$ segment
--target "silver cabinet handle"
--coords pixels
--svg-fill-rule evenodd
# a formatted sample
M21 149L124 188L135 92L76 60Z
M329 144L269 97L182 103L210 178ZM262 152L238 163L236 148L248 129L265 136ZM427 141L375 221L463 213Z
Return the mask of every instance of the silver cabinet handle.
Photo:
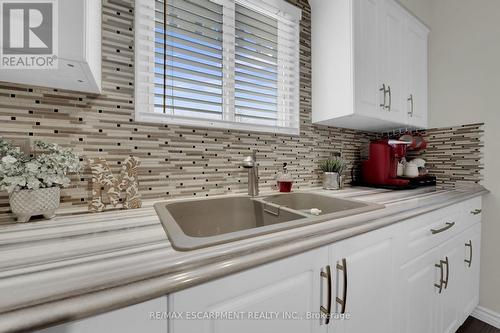
M387 110L390 111L391 111L392 103L392 95L391 88L392 87L388 86L388 92L387 90L389 98L389 103L387 107Z
M447 289L449 280L449 276L450 272L449 267L449 258L445 256L445 260L440 260L440 264L435 264L435 267L440 268L440 277L439 284L434 284L436 288L440 289L439 290L439 294L441 294L443 290L444 289L442 288ZM446 264L446 275L444 272L444 267Z
M435 264L435 267L440 268L440 277L439 284L435 283L434 286L439 289L439 294L441 294L443 289L444 281L444 276L443 261L441 260L439 264Z
M384 103L380 104L380 107L385 108L386 108L386 93L387 95L386 85L384 84L381 86L383 87L378 90L383 93L383 102Z
M325 279L327 280L328 292L326 309L322 304L320 307L320 312L326 316L325 323L327 325L329 324L331 315L332 293L332 287L331 270L330 265L327 265L325 271L321 271L320 276Z
M466 259L465 258L464 262L467 263L469 268L471 267L473 258L473 253L472 240L468 240L470 241L464 245L467 247L469 247L470 251L470 256L468 260Z
M482 211L482 209L476 209L470 212L472 215L477 215L481 213Z
M347 276L347 262L345 258L343 258L342 261L342 265L338 264L337 265L337 270L339 270L343 272L343 280L344 284L343 293L343 298L341 299L338 297L336 297L336 301L340 306L341 304L341 309L340 314L345 314L346 310L347 294L348 289Z
M450 274L449 265L449 260L447 256L445 259L446 260L441 262L446 265L446 279L444 283L444 289L447 289L449 280L449 272Z
M407 100L410 102L411 106L411 108L409 112L408 113L409 116L412 117L413 117L414 113L414 105L413 94L410 94L410 96Z
M442 228L438 229L431 229L432 234L437 234L445 231L451 228L455 225L455 222L451 222L453 223L446 223L446 226Z

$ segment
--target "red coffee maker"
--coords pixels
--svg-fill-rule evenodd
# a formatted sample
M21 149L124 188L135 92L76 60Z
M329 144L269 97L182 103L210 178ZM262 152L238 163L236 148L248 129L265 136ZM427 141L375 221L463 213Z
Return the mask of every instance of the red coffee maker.
M402 141L386 139L373 141L371 142L369 148L369 159L362 162L362 172L361 174L363 183L367 185L382 186L405 187L409 185L409 179L397 178L397 167L400 160L405 157L408 143Z

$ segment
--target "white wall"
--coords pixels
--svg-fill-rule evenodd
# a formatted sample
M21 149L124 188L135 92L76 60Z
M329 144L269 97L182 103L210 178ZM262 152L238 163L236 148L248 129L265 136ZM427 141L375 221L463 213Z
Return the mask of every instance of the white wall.
M484 200L483 232L480 305L500 314L500 95L500 0L399 0L431 27L430 44L430 127L437 127L480 122L485 122L485 165L483 185L492 192Z
M432 22L432 3L437 0L396 0L409 10L422 21L427 25L430 26Z
M432 6L433 17L431 22L432 36L430 47L430 81L431 102L430 124L433 128L457 124L485 122L485 157L484 184L492 193L486 197L484 202L481 283L480 305L500 314L500 218L500 178L497 174L500 170L500 5L500 0L436 0Z

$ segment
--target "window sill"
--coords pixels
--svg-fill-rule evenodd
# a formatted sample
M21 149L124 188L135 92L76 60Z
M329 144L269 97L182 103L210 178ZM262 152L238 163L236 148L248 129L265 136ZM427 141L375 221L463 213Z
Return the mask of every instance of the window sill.
M273 133L285 135L296 136L300 136L300 128L283 127L279 127L256 124L229 122L218 120L212 120L190 119L190 118L166 116L163 114L144 112L136 112L135 119L138 122L160 124L158 123L209 129L221 129L239 131L263 133Z

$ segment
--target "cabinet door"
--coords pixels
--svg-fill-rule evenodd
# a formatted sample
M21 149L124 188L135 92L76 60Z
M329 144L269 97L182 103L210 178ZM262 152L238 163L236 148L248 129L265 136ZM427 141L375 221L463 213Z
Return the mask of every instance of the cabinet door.
M406 93L404 97L406 108L407 121L409 125L419 128L427 128L428 100L428 29L414 18L408 15L406 20L405 29L405 65Z
M480 267L481 228L481 224L479 223L464 233L461 238L461 244L463 256L462 270L463 280L463 285L461 289L462 295L462 307L463 311L461 314L462 323L470 315L477 306L479 302L479 289Z
M392 0L383 0L383 8L380 21L381 25L381 52L382 80L387 86L387 106L384 118L394 122L405 123L406 119L406 114L404 114L404 49L404 39L405 13L401 6Z
M321 289L327 289L327 283L322 284L324 279L320 274L322 268L328 265L328 251L326 247L277 261L206 283L169 295L169 309L177 313L183 314L183 318L170 321L169 331L175 333L199 332L210 333L256 333L294 332L298 333L317 332L326 332L326 326L317 319L307 319L307 313L318 313L322 304Z
M463 245L459 238L455 238L439 248L440 260L444 260L443 265L444 275L446 281L442 292L439 296L438 323L438 333L455 333L461 323L460 319L461 313L461 301L463 281Z
M384 228L334 244L330 250L331 264L332 268L336 269L333 299L335 303L335 314L342 314L343 306L341 302L345 302L345 312L350 317L345 319L333 320L329 326L329 332L360 333L358 332L386 333L391 331L393 300L394 267L393 240L393 228Z
M376 118L380 118L385 112L380 105L383 101L382 83L380 75L381 68L380 63L381 54L380 17L382 0L359 0L353 1L354 19L354 53L355 97L355 111Z
M439 284L440 276L440 270L434 265L439 264L439 256L436 248L426 253L404 265L400 269L400 278L398 288L398 301L395 307L396 320L397 326L394 332L403 333L442 333L437 331L436 321L438 318L437 314L438 306L438 290L434 284Z

